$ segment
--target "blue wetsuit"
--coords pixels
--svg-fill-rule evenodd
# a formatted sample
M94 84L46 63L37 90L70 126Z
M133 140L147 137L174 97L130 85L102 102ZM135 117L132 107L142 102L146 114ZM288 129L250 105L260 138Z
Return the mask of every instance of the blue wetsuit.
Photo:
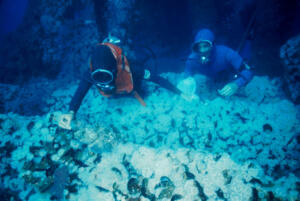
M234 80L234 81L239 87L244 85L250 81L253 77L253 73L248 69L244 67L243 58L235 51L228 47L220 45L215 45L213 47L209 62L205 64L201 63L201 54L193 50L194 51L190 54L186 63L186 67L185 72L186 76L190 76L194 74L199 73L207 76L208 77L216 79L222 73L226 72L228 79ZM201 41L209 41L214 42L214 35L210 30L206 29L201 29L197 34L194 42L194 46ZM237 77L234 76L237 75Z

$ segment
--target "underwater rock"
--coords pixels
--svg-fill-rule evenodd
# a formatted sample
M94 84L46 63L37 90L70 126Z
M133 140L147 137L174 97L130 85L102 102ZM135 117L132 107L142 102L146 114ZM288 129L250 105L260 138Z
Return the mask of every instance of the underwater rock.
M300 182L297 182L295 183L296 187L296 191L300 194Z
M172 196L171 201L174 201L179 200L183 198L183 196L179 194L176 194Z
M256 188L252 187L252 198L251 196L250 201L259 201L260 200L259 196L258 191Z
M17 148L17 146L10 142L6 142L5 145L0 147L0 160L3 157L11 158L9 157L11 157L11 153Z
M72 193L77 193L78 191L78 185L77 184L73 184L71 185L67 185L66 188L67 189L69 194Z
M104 188L100 186L94 186L101 192L111 192L109 190Z
M268 192L266 197L268 201L280 201L283 199L276 198L273 193L274 192L270 191Z
M203 187L202 187L198 181L194 180L194 184L198 190L198 197L203 201L209 200L207 199L209 198L205 195Z
M29 170L33 171L34 169L34 162L32 161L26 161L23 166L24 171L25 170Z
M273 100L277 97L282 96L282 89L281 91L282 85L282 81L279 79L274 78L272 79L266 76L254 76L252 80L245 86L245 94L250 101L259 104L272 101Z
M135 195L141 193L141 187L140 183L142 183L137 179L139 178L130 178L127 184L127 189L130 195L131 194Z
M10 201L12 200L17 201L21 201L21 200L18 195L18 192L13 191L9 189L4 189L0 188L0 200L3 201Z
M68 163L73 163L78 166L81 167L88 167L88 165L87 165L83 162L82 161L82 156L83 158L85 151L84 153L84 149L83 148L81 152L80 150L80 152L73 149L74 148L70 148L66 151L62 150L63 154L60 156L58 156L60 160L61 160Z
M180 132L180 136L179 141L182 146L186 147L190 147L195 148L194 145L194 140L191 136L186 133L182 132L181 134Z
M74 159L73 162L74 160L74 164L80 167L85 167L83 168L89 167L89 166L80 160Z
M58 168L58 164L51 163L49 166L50 167L46 169L46 176L49 177L47 176L52 176L57 168Z
M93 130L93 128L88 127L84 129L80 129L76 131L75 131L74 135L75 139L79 140L83 143L85 143L89 144L94 142L99 136L99 134Z
M269 124L267 123L263 125L263 131L266 132L272 132L273 130L272 126Z
M128 195L124 193L119 189L119 185L116 183L113 184L113 189L112 193L115 200L121 200L119 199L125 200L123 199L127 200L129 197Z
M146 178L144 178L142 182L142 185L141 192L144 197L149 199L151 201L155 201L156 199L155 195L150 192L148 188L148 183L150 181Z
M227 200L224 196L224 192L219 188L216 192L217 196L221 199L226 201Z
M142 201L141 198L137 197L138 198L128 198L128 201Z
M29 151L35 156L37 156L37 154L42 148L43 147L37 146L30 146Z
M66 150L62 148L58 150L58 156L61 160L65 161L69 161L73 160L76 156L77 152L73 149L71 148L67 150Z
M281 47L280 52L280 56L283 62L283 63L285 70L284 78L287 85L286 90L288 94L292 101L296 103L300 103L300 72L300 35L297 36L289 40Z
M126 158L126 154L124 154L123 157L122 161L122 165L124 166L128 173L129 177L134 177L138 176L138 173L137 172L133 166Z
M34 170L37 171L42 171L46 170L50 168L51 160L50 162L49 158L45 157L43 158L42 158L40 162L36 164L35 165L35 166Z
M258 184L263 187L273 187L274 185L274 184L270 182L268 183L264 183L260 180L254 177L249 181L251 184Z
M31 121L27 124L27 130L30 132L33 128L35 124L35 122Z
M184 174L184 178L188 179L187 180L191 179L195 179L195 175L189 171L189 169L187 165L184 165L185 170Z
M160 183L155 186L155 189L161 188L161 190L159 194L158 199L169 198L171 198L173 193L175 189L175 185L173 183L168 177L164 176L163 175L160 179Z
M70 183L74 182L72 181L77 181L82 182L82 181L79 177L77 172L74 172L69 174Z
M31 174L26 174L23 176L23 180L24 179L26 183L36 184L36 183L40 182L40 178L34 176L30 173Z
M157 132L166 133L168 133L171 127L171 122L172 118L168 115L164 114L160 115L158 115L155 119L155 121L153 123L153 128L157 130Z
M71 140L70 145L71 148L75 149L75 150L80 148L81 144L80 141L76 140Z
M226 185L230 184L232 180L232 176L230 175L229 174L229 170L223 170L222 173L224 177L225 181L225 185Z
M37 187L41 193L45 192L50 188L54 181L53 182L53 177L48 177L46 178L37 184Z
M111 170L116 173L116 174L120 176L120 178L122 178L122 174L121 170L117 169L119 168L113 167L112 166Z
M99 152L98 154L97 152L96 157L93 161L94 164L96 164L100 163L102 159L102 156Z
M78 139L82 142L87 143L90 151L94 153L100 154L104 152L110 152L113 148L119 141L121 138L119 134L116 130L112 129L109 129L105 127L100 127L96 129L95 130L95 131L91 129L86 129L83 136L79 136Z

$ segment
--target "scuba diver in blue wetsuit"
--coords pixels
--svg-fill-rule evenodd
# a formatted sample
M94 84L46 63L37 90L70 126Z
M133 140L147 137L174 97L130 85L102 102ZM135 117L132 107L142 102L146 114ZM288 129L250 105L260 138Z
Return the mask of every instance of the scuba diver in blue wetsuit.
M194 42L192 46L192 52L189 56L186 63L185 74L186 79L182 80L179 85L183 84L187 84L195 88L191 91L195 91L196 82L193 77L196 74L202 74L210 78L219 84L222 84L222 88L218 89L218 93L222 96L227 97L231 96L236 93L239 88L247 84L252 78L253 74L249 66L244 62L242 57L235 51L228 47L214 44L214 35L211 30L207 29L200 29L196 35ZM220 81L223 83L218 83Z

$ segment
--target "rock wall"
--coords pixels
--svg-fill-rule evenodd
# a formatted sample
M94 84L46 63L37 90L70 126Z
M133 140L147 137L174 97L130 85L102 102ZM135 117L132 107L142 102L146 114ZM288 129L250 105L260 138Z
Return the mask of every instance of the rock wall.
M286 83L286 87L288 94L292 101L298 104L300 103L300 35L297 36L289 40L281 47L280 52L280 57L282 61L285 71L284 78Z
M86 64L91 47L99 41L98 32L94 16L93 3L89 0L68 1L36 1L32 0L29 4L23 23L16 32L10 34L2 44L0 51L0 62L1 66L0 71L0 79L2 83L20 84L36 76L41 76L54 79L62 71L68 73L77 73L81 71L83 64ZM82 6L77 6L77 1L80 1Z

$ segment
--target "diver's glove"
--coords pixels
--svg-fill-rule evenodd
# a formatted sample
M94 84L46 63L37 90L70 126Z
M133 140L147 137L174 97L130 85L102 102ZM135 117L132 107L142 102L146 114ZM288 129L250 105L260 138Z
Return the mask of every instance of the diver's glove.
M182 98L190 102L190 101L197 100L200 98L195 94L196 90L196 82L194 78L190 77L189 77L185 79L180 81L177 85L177 88L182 92L181 95Z
M224 88L218 90L218 92L221 96L228 97L233 95L234 94L235 94L239 87L238 86L235 82L231 82L227 84L223 87Z
M74 117L74 111L70 111L69 113L61 115L59 122L58 126L59 124L59 128L60 127L64 129L70 130L72 129L71 127L71 123Z

